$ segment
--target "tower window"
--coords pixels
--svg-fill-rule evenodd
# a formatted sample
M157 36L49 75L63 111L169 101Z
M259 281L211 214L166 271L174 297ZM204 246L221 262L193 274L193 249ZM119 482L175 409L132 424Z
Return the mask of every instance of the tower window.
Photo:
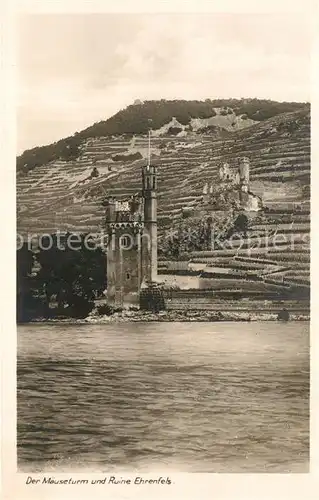
M127 272L126 274L126 278L128 281L131 277L130 273Z
M153 188L155 191L156 187L156 179L154 175L153 180Z
M131 240L130 242L130 237L128 236L122 236L120 239L120 247L124 249L126 249L130 248Z

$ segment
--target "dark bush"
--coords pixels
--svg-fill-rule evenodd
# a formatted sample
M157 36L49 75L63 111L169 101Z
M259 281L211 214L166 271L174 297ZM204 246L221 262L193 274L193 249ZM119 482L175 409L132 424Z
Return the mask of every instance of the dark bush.
M211 134L213 133L217 133L218 129L219 128L213 125L209 125L205 127L200 129L200 132L203 133Z
M290 317L289 312L288 313L287 309L284 308L278 313L277 320L282 321L289 321Z
M142 158L142 156L140 152L137 152L129 155L119 154L115 155L112 157L113 161L118 161L125 162L138 160Z
M181 132L182 132L183 129L182 128L174 127L170 127L167 132L168 135L172 135L174 136Z
M95 167L94 167L90 175L90 178L94 178L99 176L99 172L97 168Z
M97 311L99 315L105 315L109 316L115 313L113 312L116 312L116 309L107 304L102 304L97 307Z
M96 248L93 240L85 239L85 234L75 241L70 239L71 235L67 233L64 238L57 239L55 235L51 235L54 244L50 248L42 238L42 246L48 250L42 250L35 255L24 247L18 251L17 266L17 311L18 321L28 321L33 318L43 317L66 316L81 318L86 317L93 308L95 298L101 297L106 287L106 256L100 247ZM31 275L32 263L34 256L41 267L35 275ZM52 308L52 297L58 305Z
M240 213L236 219L234 223L234 226L237 231L242 232L246 232L248 228L248 218L244 213Z

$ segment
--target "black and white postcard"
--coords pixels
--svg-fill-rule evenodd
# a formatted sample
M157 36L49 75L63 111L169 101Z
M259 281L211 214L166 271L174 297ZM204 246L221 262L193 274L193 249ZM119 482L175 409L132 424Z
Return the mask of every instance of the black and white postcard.
M3 443L7 450L11 430L15 441L5 473L6 499L45 498L207 498L264 498L269 488L269 498L309 498L301 481L311 481L310 448L310 320L315 310L310 311L310 249L311 195L314 179L311 173L311 82L314 15L310 2L292 6L285 2L217 2L149 5L107 2L100 8L85 3L71 8L46 2L15 11L15 62L14 66L16 114L16 165L11 169L16 203L12 223L15 245L5 266L15 302L11 316L13 347L5 347L5 366L14 363L10 388L4 379L11 413L4 407Z

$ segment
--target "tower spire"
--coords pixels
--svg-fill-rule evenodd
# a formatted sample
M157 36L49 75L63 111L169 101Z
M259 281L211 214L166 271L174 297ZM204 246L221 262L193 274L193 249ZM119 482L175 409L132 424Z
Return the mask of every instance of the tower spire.
M149 129L148 134L148 168L150 167L151 159L151 129Z
M148 121L149 126L148 129L148 161L147 168L149 171L149 169L151 162L151 129L152 121L150 118Z

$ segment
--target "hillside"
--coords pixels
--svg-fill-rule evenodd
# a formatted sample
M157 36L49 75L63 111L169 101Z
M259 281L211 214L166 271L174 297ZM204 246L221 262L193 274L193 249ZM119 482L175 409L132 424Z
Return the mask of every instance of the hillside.
M185 101L181 100L167 101L168 100L138 102L117 113L107 120L96 123L84 130L77 132L73 135L49 145L34 148L26 151L17 158L17 170L26 172L38 166L57 160L71 160L80 156L82 140L93 138L123 135L146 134L150 126L156 131L171 122L174 117L177 121L178 127L199 130L201 120L206 121L206 126L216 125L229 130L236 130L285 112L291 112L305 107L304 103L277 102L268 100L250 99L214 99L216 100L207 99L203 101ZM171 127L171 134L177 133L176 127Z
M60 158L41 165L41 154L25 152L23 162L30 154L38 166L30 165L21 170L21 157L18 162L17 189L18 233L23 234L63 231L90 232L98 233L103 227L104 209L101 201L106 195L125 196L140 190L140 166L145 163L147 154L147 131L149 116L153 119L152 162L158 165L158 214L160 259L159 271L167 274L167 280L178 286L184 287L182 274L200 275L200 282L194 278L195 287L262 292L307 291L309 285L310 177L310 110L308 105L284 103L289 112L278 112L265 119L255 119L263 113L244 108L251 103L234 102L231 111L228 103L228 111L216 106L216 102L209 103L211 115L204 113L206 103L201 103L202 116L189 116L188 121L178 114L178 109L164 119L144 112L151 105L137 104L76 136L79 140L77 155L69 161ZM251 220L240 248L235 246L207 248L207 241L202 239L201 225L210 217L216 230L222 230L224 237L234 223L235 215L228 206L217 209L203 203L203 188L205 184L215 186L218 195L218 172L220 164L227 162L233 169L237 166L238 157L248 156L251 166L251 190L263 199L264 210ZM240 117L232 132L226 124L227 116ZM131 122L120 122L127 110L134 116ZM191 244L185 239L185 228L192 231L193 237ZM140 128L132 133L138 116L140 116ZM114 123L122 123L117 135ZM269 236L275 236L281 243L273 242ZM249 126L239 124L249 119ZM248 118L242 118L245 109Z

